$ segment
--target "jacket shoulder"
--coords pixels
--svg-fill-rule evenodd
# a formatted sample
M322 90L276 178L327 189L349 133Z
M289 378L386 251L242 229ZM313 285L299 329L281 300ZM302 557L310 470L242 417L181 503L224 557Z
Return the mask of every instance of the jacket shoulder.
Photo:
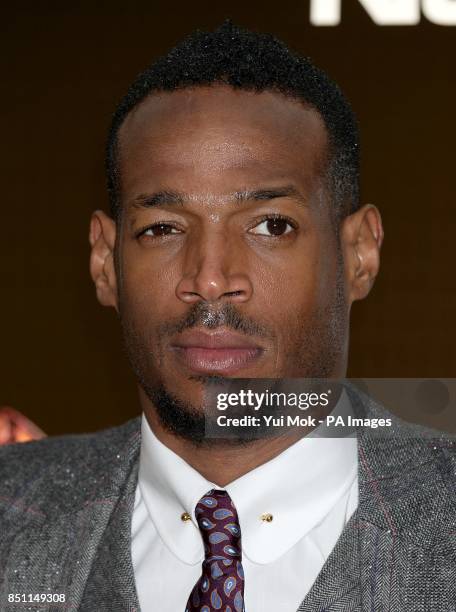
M36 441L8 445L0 447L0 480L2 487L0 502L5 507L30 508L47 515L55 508L61 511L82 504L84 497L91 499L99 492L107 491L117 465L121 465L132 448L137 448L140 435L140 418L138 417L119 426L92 433L51 437Z

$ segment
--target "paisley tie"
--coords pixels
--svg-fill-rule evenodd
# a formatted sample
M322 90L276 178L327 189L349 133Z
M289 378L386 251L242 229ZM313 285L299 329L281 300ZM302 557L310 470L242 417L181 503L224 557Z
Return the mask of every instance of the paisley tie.
M213 489L201 498L196 507L195 514L204 541L205 558L202 564L202 575L194 587L190 595L185 612L245 612L244 603L244 577L242 565L241 544L241 534L237 512L230 497L226 491Z

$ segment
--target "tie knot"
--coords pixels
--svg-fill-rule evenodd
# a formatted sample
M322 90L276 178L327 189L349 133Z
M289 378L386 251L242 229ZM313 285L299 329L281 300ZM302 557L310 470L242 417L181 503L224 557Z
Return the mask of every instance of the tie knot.
M237 512L229 495L226 491L213 489L200 499L196 506L195 514L202 536L204 544L206 561L218 560L227 565L231 565L232 561L241 557L241 532Z

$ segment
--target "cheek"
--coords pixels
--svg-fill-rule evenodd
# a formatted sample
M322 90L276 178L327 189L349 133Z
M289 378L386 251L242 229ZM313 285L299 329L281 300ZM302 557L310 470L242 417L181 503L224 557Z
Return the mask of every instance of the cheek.
M266 310L271 311L280 319L286 313L296 317L296 313L310 310L324 299L328 284L327 277L331 275L330 258L321 247L321 243L316 236L310 238L302 244L279 256L273 254L269 257L264 259L256 269L256 284L258 293L262 294Z
M129 252L126 248L121 265L121 281L119 285L119 293L125 312L129 312L129 318L134 319L137 323L147 328L156 322L159 322L168 315L174 301L175 273L172 265L164 265L152 256L142 256Z

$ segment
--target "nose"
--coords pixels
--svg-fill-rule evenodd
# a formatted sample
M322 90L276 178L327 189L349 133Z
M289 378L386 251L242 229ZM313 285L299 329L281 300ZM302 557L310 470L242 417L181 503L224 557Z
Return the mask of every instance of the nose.
M247 262L241 246L228 238L224 232L215 232L199 239L197 244L189 244L186 250L182 276L176 288L176 295L181 301L191 304L203 300L209 302L228 300L234 303L240 303L248 301L251 297L253 292L252 284L247 269Z

